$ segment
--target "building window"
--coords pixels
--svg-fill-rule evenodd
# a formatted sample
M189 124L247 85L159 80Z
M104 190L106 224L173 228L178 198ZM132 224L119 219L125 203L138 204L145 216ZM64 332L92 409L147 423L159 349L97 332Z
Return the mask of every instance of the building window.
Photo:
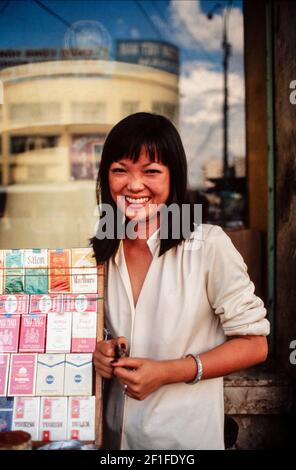
M58 142L59 138L58 136L38 135L27 135L25 136L14 136L10 138L10 154L15 155L23 153L28 151L44 149L49 148L54 148L58 146Z
M86 122L106 122L106 103L100 102L71 102L71 116L73 121L81 123Z
M70 151L71 157L71 180L94 180L96 179L104 141L106 136L97 134L90 135L72 135L72 142Z
M14 103L9 106L9 117L11 121L15 123L50 122L57 122L60 120L61 112L61 107L60 103L50 102L45 103L41 102L42 103Z
M177 121L177 108L174 104L166 102L154 101L152 104L152 112L158 114L162 115L175 122Z
M137 101L123 101L121 106L121 110L122 118L123 118L131 114L135 113L139 111L139 102Z

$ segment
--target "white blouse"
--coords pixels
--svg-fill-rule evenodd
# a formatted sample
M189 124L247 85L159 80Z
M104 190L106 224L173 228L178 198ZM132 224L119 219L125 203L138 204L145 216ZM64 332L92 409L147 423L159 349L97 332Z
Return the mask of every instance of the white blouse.
M219 226L203 225L189 239L158 258L160 241L159 230L146 240L153 257L135 308L122 242L116 254L108 263L107 293L105 302L106 324L114 337L125 336L129 342L129 356L134 357L145 357L157 360L178 359L189 353L203 353L226 341L226 336L241 335L268 335L269 323L265 318L266 312L261 299L254 295L254 285L250 280L243 259L223 230ZM123 394L122 386L113 378L106 389L105 416L105 434L109 448L136 449L224 449L224 420L223 377L201 381L194 385L183 383L165 385L142 401L138 401Z

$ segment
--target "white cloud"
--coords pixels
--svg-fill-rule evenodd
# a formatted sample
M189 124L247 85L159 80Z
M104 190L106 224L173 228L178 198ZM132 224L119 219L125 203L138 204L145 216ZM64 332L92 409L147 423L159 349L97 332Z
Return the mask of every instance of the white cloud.
M186 49L196 50L200 59L193 61L187 61L182 64L180 80L180 129L188 160L190 186L195 187L202 183L202 164L211 159L222 159L222 145L223 135L222 130L223 116L222 112L223 96L222 51L221 44L223 28L222 12L215 14L212 20L208 20L206 16L201 10L200 2L189 0L183 1L171 0L169 7L171 29L174 33L174 42ZM245 156L245 126L244 103L243 37L243 16L241 10L237 8L232 8L229 18L228 31L229 35L228 39L232 46L229 67L229 157ZM220 54L221 60L217 63Z

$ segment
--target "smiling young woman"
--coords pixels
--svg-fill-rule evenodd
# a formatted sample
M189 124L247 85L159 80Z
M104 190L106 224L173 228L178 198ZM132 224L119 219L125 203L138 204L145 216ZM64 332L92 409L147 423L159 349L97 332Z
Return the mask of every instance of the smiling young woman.
M136 237L105 239L92 238L92 242L97 262L107 261L107 284L105 304L105 326L111 331L112 339L99 342L94 357L95 370L108 382L104 404L104 440L107 449L224 449L223 375L264 361L267 353L266 335L270 331L263 302L254 293L254 286L250 280L243 260L221 227L202 224L202 231L190 219L190 233L186 237L182 232L178 238L173 236L173 223L170 219L166 237L162 237L162 220L157 209L175 203L180 210L181 216L186 199L187 172L186 157L180 137L172 123L162 116L145 113L137 113L122 120L109 133L104 146L97 184L99 201L121 211L123 218L114 217L114 223L125 226L132 220L136 226ZM115 360L115 352L117 344L125 346L128 356ZM156 222L152 233L145 230L152 221Z

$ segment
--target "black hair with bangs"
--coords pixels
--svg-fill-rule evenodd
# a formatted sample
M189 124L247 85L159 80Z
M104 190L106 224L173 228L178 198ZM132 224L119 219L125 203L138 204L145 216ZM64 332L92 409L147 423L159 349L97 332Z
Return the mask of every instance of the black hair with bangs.
M186 156L180 136L174 125L164 116L144 112L140 112L128 116L116 124L109 133L104 143L96 187L97 203L110 204L116 211L116 205L111 196L109 185L109 170L112 163L123 158L130 158L134 162L138 161L142 148L145 147L151 161L155 161L156 155L163 164L168 166L170 174L170 186L169 197L165 204L169 205L173 203L177 204L182 212L182 204L188 203L187 194L187 165ZM97 263L104 262L116 253L120 240L106 238L100 241L95 235L91 241ZM179 239L170 237L171 229L171 222L169 222L168 239L161 239L159 257L169 249L181 243L184 239L181 234ZM193 221L190 222L190 231L194 230Z

